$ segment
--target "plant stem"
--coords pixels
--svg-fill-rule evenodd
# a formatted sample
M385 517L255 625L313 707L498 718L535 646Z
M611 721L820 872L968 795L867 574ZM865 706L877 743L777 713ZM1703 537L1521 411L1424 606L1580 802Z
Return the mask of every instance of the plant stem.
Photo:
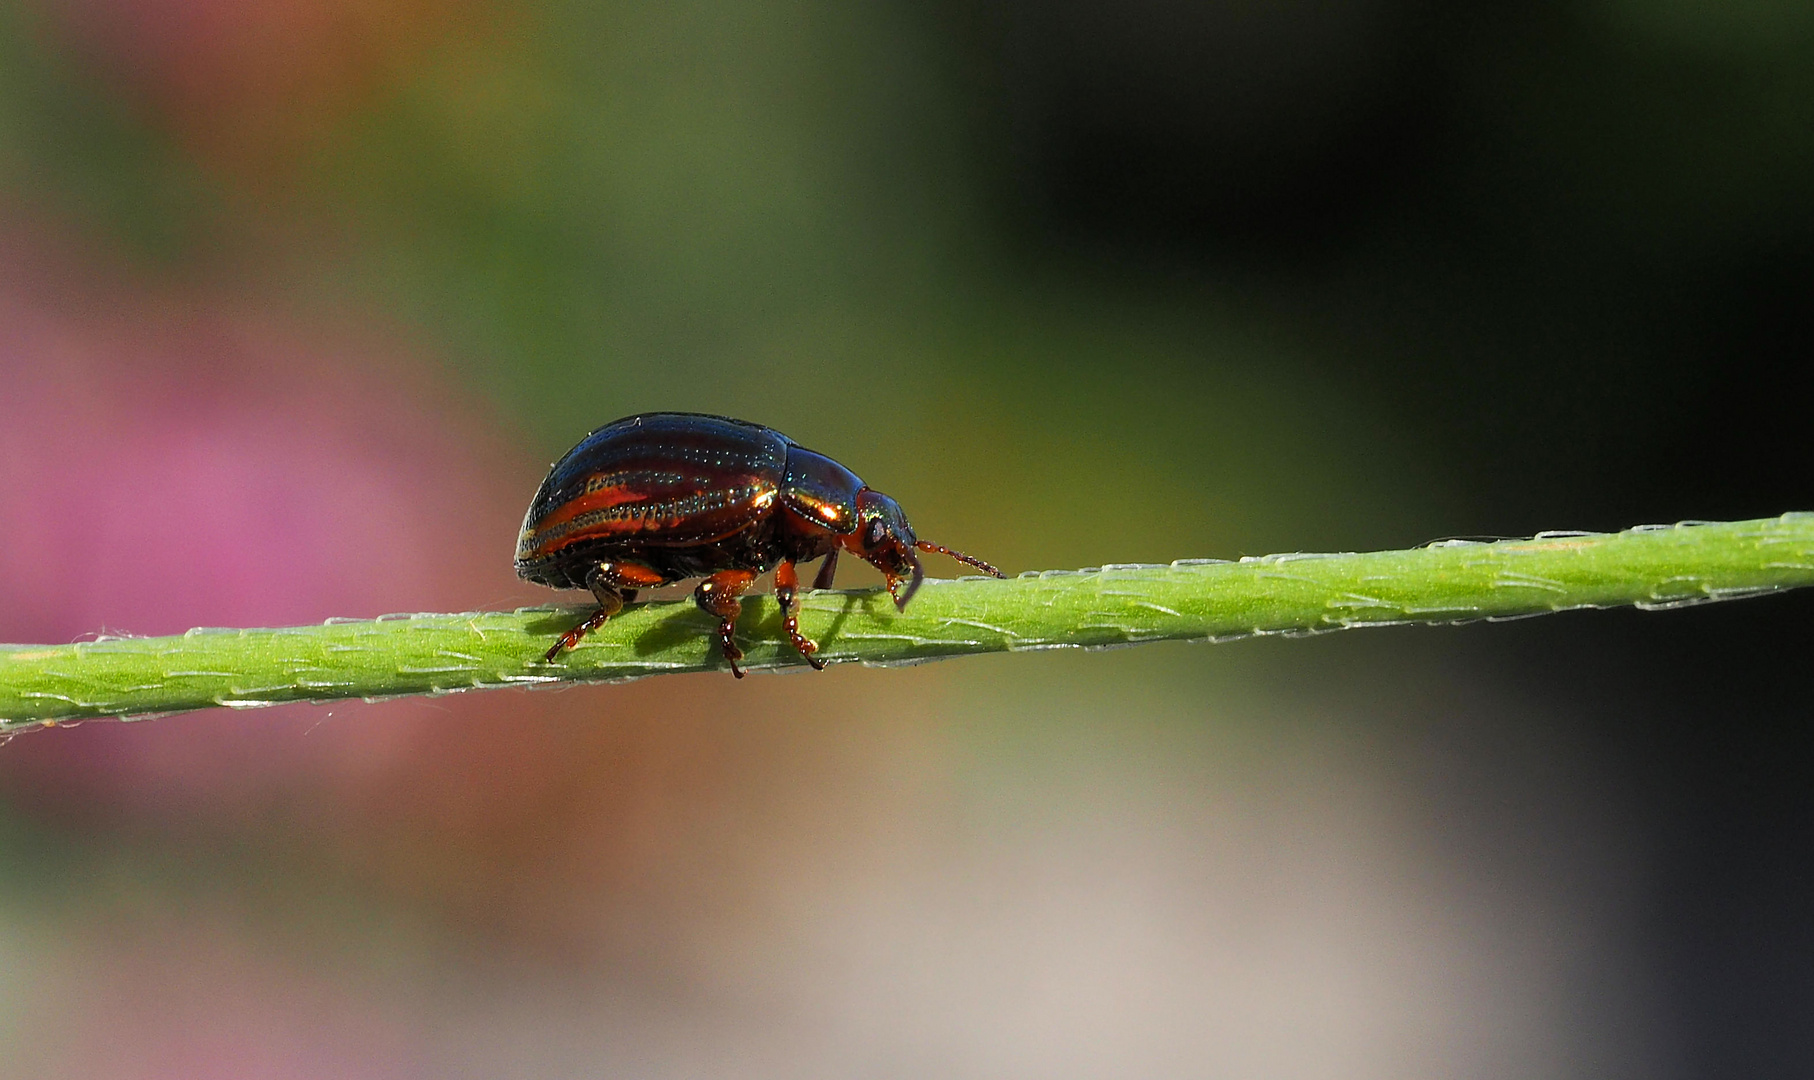
M904 615L879 591L807 593L802 599L801 628L821 643L823 660L887 665L987 652L1114 645L1172 639L1224 640L1262 634L1302 634L1373 625L1452 622L1631 604L1650 609L1734 598L1814 584L1814 512L1773 519L1633 529L1619 534L1544 534L1527 541L1445 542L1409 550L1333 555L1294 555L1025 574L1015 579L929 580ZM685 600L633 606L553 664L540 659L552 640L586 612L584 608L536 608L507 613L419 614L282 629L200 630L166 638L113 638L62 646L0 646L0 732L80 718L152 715L214 706L251 707L291 701L381 697L725 669L711 634L713 621ZM747 602L738 633L751 671L803 664L781 633L777 605L764 598Z

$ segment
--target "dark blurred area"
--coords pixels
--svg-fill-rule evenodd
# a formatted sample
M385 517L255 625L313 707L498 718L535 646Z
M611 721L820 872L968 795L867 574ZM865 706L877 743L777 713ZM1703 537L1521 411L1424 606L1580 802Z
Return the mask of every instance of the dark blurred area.
M921 530L1013 570L1334 548L1814 510L1804 406L1814 260L1814 8L1779 0L1430 5L1392 0L945 4L497 4L484 0L11 0L0 29L0 641L540 603L509 571L514 526L544 464L600 422L650 408L722 412L773 424L899 497ZM1814 741L1804 686L1810 600L1799 594L1684 611L1580 613L1508 624L971 661L744 681L690 675L615 687L202 715L29 734L0 749L0 1075L1802 1076L1814 1059Z
M1357 356L1337 374L1442 461L1454 505L1481 531L1517 536L1560 520L1598 529L1679 516L1686 504L1711 520L1765 516L1814 498L1805 412L1814 329L1814 13L1791 5L1431 5L1340 0L1283 4L997 4L993 30L1003 94L1008 196L1023 243L1078 260L1216 283ZM1639 930L1677 1042L1674 1075L1799 1075L1814 1061L1814 1037L1801 1019L1814 992L1814 878L1804 854L1814 847L1814 716L1806 697L1807 603L1792 601L1670 619L1558 620L1456 645L1476 663L1507 662L1576 699L1580 726L1632 786L1651 863Z

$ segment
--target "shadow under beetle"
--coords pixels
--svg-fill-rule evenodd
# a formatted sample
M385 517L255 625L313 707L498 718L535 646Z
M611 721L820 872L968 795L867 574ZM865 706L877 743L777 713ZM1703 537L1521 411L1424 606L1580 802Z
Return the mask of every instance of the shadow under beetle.
M638 590L704 576L694 595L698 607L719 619L717 639L735 677L743 677L733 631L744 593L771 568L787 635L809 664L822 670L816 644L798 632L796 563L824 558L812 588L831 588L840 550L847 550L881 570L898 610L905 608L925 576L916 551L939 552L999 578L1005 574L981 560L918 539L895 500L868 487L846 467L762 425L707 414L651 413L627 417L595 430L556 463L538 490L523 522L515 562L519 577L554 588L587 588L599 602L599 610L560 637L545 655L550 662L635 599Z

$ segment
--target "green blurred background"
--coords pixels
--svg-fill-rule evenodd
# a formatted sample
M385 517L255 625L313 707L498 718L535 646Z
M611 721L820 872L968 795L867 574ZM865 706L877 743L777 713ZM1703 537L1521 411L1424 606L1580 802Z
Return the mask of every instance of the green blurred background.
M1426 5L1402 0L502 4L488 0L7 0L0 4L0 641L31 641L543 602L510 573L515 527L545 465L598 423L669 408L754 418L838 458L904 504L921 535L1020 570L1335 548L1814 509L1806 404L1814 286L1814 7L1778 0ZM580 1076L1497 1077L1803 1075L1814 1056L1814 832L1805 596L1705 609L1088 654L1028 655L785 677L680 676L625 686L212 714L30 734L0 749L0 1075L26 1077Z

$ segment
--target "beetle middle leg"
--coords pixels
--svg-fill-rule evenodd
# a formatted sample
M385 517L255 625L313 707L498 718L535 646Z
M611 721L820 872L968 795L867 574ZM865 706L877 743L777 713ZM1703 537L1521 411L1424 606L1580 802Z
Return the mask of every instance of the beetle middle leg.
M784 628L793 644L812 667L817 670L824 670L825 662L814 657L820 646L805 637L798 630L797 605L796 595L798 587L797 574L793 562L783 560L775 567L775 596L781 608Z
M741 679L745 674L736 664L745 656L735 642L734 631L735 623L741 612L740 596L754 584L757 574L746 570L724 570L712 575L695 589L695 602L702 610L719 618L718 638L724 656L730 666L734 676Z
M573 648L589 633L597 629L622 610L626 603L633 601L637 591L635 587L661 583L661 574L649 568L632 564L600 563L587 573L586 584L600 605L599 610L561 636L545 655L545 662L553 662L563 651Z

